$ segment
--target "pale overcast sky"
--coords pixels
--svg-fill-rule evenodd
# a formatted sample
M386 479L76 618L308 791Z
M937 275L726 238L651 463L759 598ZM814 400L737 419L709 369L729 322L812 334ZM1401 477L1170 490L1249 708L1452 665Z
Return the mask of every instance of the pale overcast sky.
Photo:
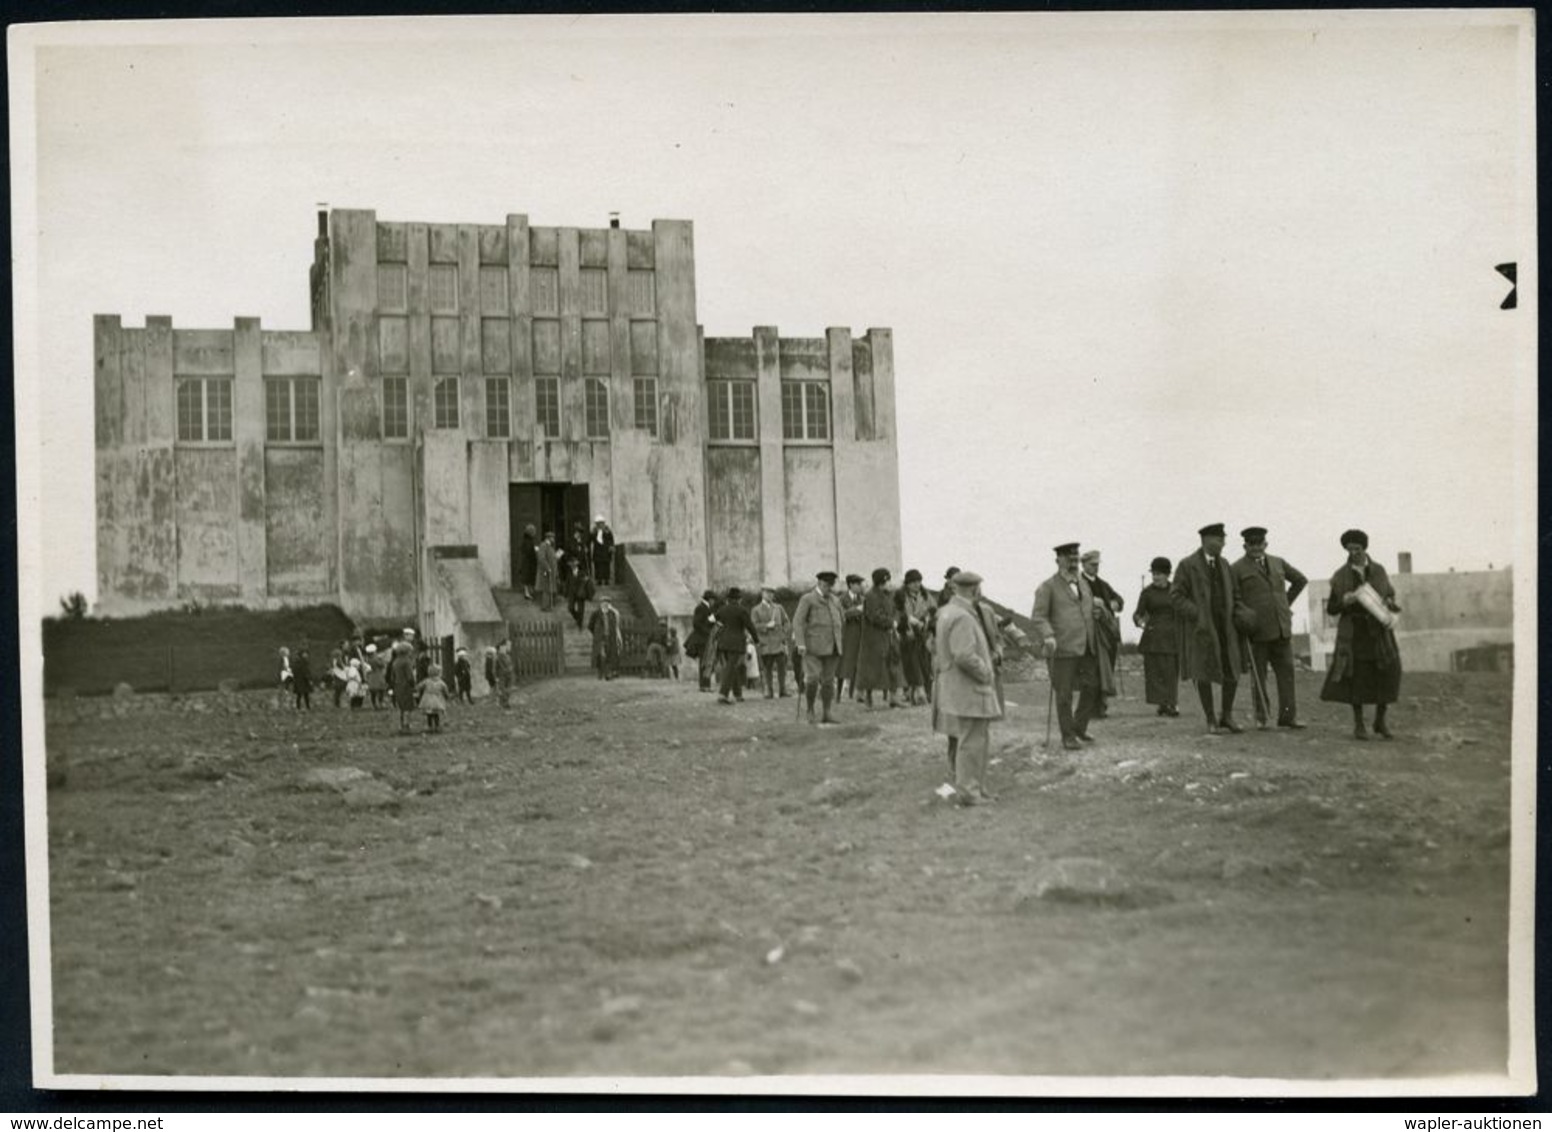
M35 214L18 179L18 392L23 501L34 468L41 509L23 516L23 573L40 570L43 607L73 588L95 595L91 315L169 314L178 328L229 327L234 316L260 316L268 329L305 329L316 204L375 209L382 220L495 223L518 211L539 225L646 226L656 217L694 220L700 321L712 337L772 324L791 337L884 325L894 330L904 562L839 562L841 570L976 567L992 597L1025 610L1058 542L1076 539L1105 551L1104 574L1132 601L1151 557L1190 552L1204 522L1269 526L1274 549L1316 578L1340 564L1339 532L1360 525L1387 566L1409 549L1419 572L1525 562L1534 549L1534 162L1528 13L1379 13L874 17L671 17L96 26L34 29L36 118L18 108L17 160L36 150ZM1502 261L1520 262L1520 310L1502 311ZM36 216L36 289L24 249Z

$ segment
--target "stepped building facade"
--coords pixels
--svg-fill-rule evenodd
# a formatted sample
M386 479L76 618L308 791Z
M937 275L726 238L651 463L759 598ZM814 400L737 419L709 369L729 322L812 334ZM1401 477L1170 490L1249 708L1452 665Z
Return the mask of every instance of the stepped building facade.
M312 329L273 331L246 317L223 329L183 329L152 315L137 329L108 314L95 317L98 611L122 615L198 602L265 608L329 602L364 623L417 623L438 636L498 620L491 590L511 587L524 525L564 532L603 513L620 544L623 572L644 613L683 617L705 586L805 583L821 568L862 571L901 560L892 337L884 328L792 339L760 326L747 338L705 338L698 324L692 223L656 220L649 229L535 227L521 214L492 225L380 221L372 210L320 212L311 273Z

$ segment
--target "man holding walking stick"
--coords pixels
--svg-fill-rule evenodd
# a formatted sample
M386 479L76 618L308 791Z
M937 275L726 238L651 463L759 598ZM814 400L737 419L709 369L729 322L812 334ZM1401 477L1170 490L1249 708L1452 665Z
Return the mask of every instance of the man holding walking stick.
M1096 638L1094 594L1081 570L1078 543L1067 543L1054 548L1059 571L1038 586L1031 617L1049 667L1051 684L1064 750L1078 750L1081 742L1093 742L1087 728L1099 705L1098 643ZM1075 689L1079 698L1075 714L1072 699Z
M1246 554L1231 566L1239 590L1235 617L1237 626L1248 638L1250 664L1256 696L1255 711L1258 729L1267 730L1270 710L1265 673L1269 662L1278 688L1278 727L1301 730L1305 725L1297 720L1291 634L1291 606L1307 585L1307 577L1285 560L1267 553L1267 530L1262 527L1247 527L1241 533Z

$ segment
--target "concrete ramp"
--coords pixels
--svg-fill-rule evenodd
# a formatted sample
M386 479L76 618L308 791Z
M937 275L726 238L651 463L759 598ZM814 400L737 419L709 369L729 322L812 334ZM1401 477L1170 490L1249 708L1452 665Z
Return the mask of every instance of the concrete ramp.
M492 596L490 582L478 558L444 558L436 561L436 577L441 596L450 608L457 623L465 626L478 624L503 623L502 615Z
M669 556L663 553L632 551L622 555L626 586L633 591L633 596L645 600L648 609L637 611L642 615L649 614L668 619L676 623L690 618L699 599L697 594L692 593L672 566Z

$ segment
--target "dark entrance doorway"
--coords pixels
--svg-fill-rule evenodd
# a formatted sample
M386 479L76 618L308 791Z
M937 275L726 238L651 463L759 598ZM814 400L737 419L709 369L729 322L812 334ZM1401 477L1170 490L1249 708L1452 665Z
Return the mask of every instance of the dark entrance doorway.
M542 539L546 531L554 532L557 550L566 550L569 533L574 523L580 523L585 531L591 526L589 487L585 484L555 483L519 483L509 485L509 508L512 568L515 575L519 567L523 530L529 525L534 525L537 539ZM513 577L514 588L520 588Z

